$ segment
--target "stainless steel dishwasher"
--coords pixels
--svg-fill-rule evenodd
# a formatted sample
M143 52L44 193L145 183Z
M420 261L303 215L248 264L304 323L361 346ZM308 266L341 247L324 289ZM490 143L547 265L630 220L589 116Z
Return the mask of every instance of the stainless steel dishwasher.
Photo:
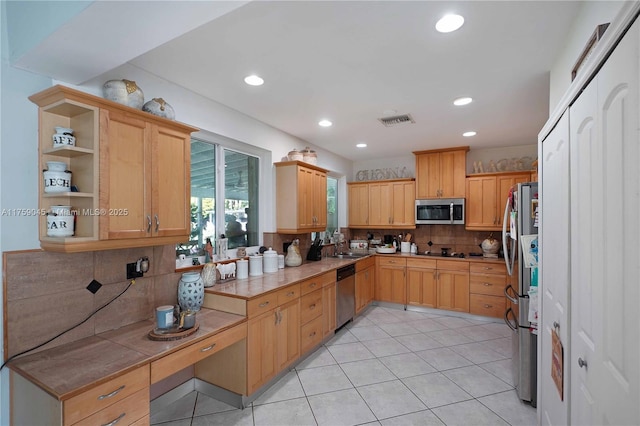
M337 283L336 300L336 307L337 315L336 330L355 317L355 263L347 266L337 269L337 275L336 279Z

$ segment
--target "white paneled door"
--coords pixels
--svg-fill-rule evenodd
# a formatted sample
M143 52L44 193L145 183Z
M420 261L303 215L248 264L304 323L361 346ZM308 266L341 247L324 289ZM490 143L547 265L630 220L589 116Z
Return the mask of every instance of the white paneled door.
M569 114L567 110L550 134L545 139L542 145L541 156L540 206L541 210L539 235L540 259L541 318L540 337L538 402L540 421L541 425L568 424L568 415L567 392L569 380L567 368L565 370L562 399L551 378L552 361L551 356L551 331L556 328L564 345L564 365L568 362L569 348L569 288L570 284L569 257L570 184L569 177Z
M637 21L619 44L595 78L570 109L571 207L571 353L568 359L571 378L571 404L570 423L575 424L607 424L616 425L637 424L640 420L640 322L638 312L640 297L639 286L640 264L638 245L640 238L639 201L640 197L639 98L639 25Z

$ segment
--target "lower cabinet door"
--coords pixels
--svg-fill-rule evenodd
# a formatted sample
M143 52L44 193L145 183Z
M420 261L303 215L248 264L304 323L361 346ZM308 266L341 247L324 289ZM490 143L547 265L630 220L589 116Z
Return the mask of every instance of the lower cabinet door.
M336 282L323 287L323 312L322 316L323 320L323 338L331 335L335 332L337 320L336 303Z
M247 391L250 394L257 390L260 386L276 375L278 366L276 346L277 338L277 326L278 314L277 309L274 309L248 321L247 352Z
M300 352L300 336L299 332L300 326L300 299L296 299L277 308L277 314L278 318L276 327L278 356L277 357L277 373L285 368L299 358Z
M437 271L438 280L437 297L438 308L458 311L463 312L469 312L469 272L447 271Z

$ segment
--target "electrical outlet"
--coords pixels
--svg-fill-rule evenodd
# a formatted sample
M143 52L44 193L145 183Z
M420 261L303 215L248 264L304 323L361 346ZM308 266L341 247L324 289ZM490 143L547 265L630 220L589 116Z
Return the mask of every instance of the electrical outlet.
M135 263L127 263L126 266L127 279L133 279L144 276L143 275L143 273L136 270L137 262L133 262Z

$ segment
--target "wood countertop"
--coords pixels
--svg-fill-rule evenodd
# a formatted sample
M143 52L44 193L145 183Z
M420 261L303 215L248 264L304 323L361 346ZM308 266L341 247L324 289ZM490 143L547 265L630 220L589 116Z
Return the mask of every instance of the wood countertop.
M218 283L205 289L207 293L238 298L247 300L255 298L289 285L306 280L346 265L355 263L364 258L350 259L327 257L319 261L309 262L297 267L286 267L274 273L264 273L259 276L250 276L245 279L237 279L223 283ZM492 259L480 257L467 257L463 258L419 255L407 253L383 254L376 253L369 256L397 257L421 259L448 260L472 262L504 264L504 258Z
M168 341L152 341L146 336L156 326L153 320L143 321L43 351L17 358L9 363L8 367L37 385L58 400L66 400L92 387L117 377L139 367L246 321L246 317L210 309L202 308L195 319L200 326L197 332L180 340Z

